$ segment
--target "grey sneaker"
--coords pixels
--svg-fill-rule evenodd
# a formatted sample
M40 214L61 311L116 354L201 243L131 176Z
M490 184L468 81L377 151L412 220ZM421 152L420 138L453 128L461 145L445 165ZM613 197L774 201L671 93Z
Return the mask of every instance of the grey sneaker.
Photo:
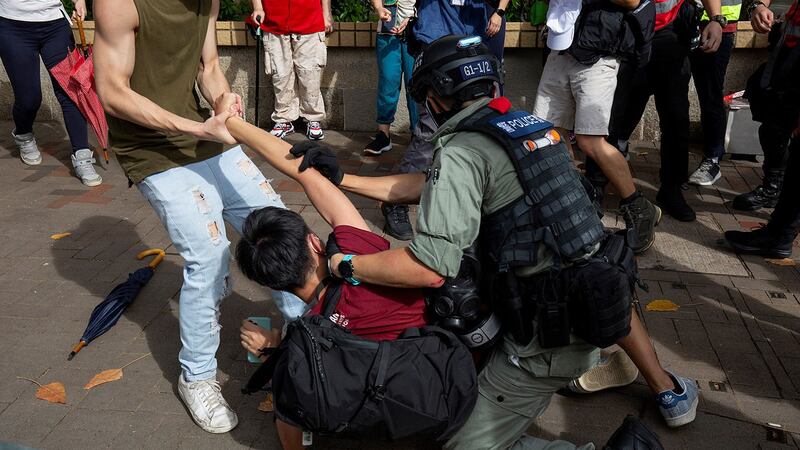
M179 377L178 392L180 397L186 406L195 422L204 430L211 433L225 433L233 429L238 423L238 417L225 400L221 393L220 384L214 379L188 382L181 373Z
M689 178L689 183L693 185L706 186L712 185L721 178L721 173L719 164L708 158L704 158L696 170Z
M19 135L12 131L12 136L19 149L22 162L28 165L39 165L42 161L42 157L38 147L33 132Z
M71 156L72 164L74 168L76 176L81 180L84 185L92 187L102 184L102 178L96 171L93 165L96 161L93 156L92 150L88 149L80 149Z
M691 379L674 375L675 374L669 373L675 385L674 389L659 393L656 397L659 405L659 409L667 424L671 429L685 425L694 421L699 401L699 391L696 382Z
M653 245L655 238L655 228L660 221L662 214L661 208L653 204L640 193L634 199L624 204L621 203L619 211L625 221L627 229L634 229L636 236L636 243L629 243L636 254L640 254L647 250Z

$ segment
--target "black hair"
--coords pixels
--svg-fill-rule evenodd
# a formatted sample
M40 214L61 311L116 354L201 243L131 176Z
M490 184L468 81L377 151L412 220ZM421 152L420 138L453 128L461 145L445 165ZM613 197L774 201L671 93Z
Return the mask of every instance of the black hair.
M245 220L242 231L242 238L236 249L236 258L240 270L250 279L276 290L288 290L301 287L312 270L312 258L308 248L306 238L311 232L300 215L288 209L273 207L266 207L252 212Z

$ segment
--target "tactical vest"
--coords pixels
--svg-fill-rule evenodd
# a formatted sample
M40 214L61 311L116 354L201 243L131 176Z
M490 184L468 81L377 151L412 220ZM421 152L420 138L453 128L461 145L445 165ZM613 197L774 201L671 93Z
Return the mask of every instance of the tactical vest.
M512 268L536 265L539 251L543 245L552 251L558 263L581 259L594 249L603 236L604 228L588 196L563 142L548 142L547 133L553 130L553 125L525 111L513 110L508 99L502 97L492 101L456 125L456 131L472 131L485 134L495 139L506 152L512 162L524 193L521 197L495 212L483 217L479 237L481 250L489 259L488 263L496 272L505 272Z
M785 29L784 46L788 48L795 48L800 46L800 5L797 0L795 0L790 9L785 16Z
M654 0L655 2L656 13L655 22L655 30L657 31L665 27L674 21L677 16L684 1L685 0Z

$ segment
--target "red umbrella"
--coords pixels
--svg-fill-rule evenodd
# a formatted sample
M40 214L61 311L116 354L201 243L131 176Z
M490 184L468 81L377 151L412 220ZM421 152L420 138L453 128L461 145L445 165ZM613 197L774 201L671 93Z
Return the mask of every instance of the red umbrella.
M108 140L108 126L104 111L97 95L94 79L94 71L91 48L86 43L82 21L79 17L77 21L81 43L80 49L77 47L61 62L49 70L51 74L68 95L76 104L86 120L92 128L103 150L104 158L107 163L109 159L107 154Z

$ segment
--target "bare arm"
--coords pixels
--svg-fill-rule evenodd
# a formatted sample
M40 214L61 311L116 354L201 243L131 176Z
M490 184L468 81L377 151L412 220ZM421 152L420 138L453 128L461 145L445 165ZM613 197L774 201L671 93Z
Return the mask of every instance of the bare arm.
M334 227L341 225L347 225L369 231L368 226L358 211L343 192L315 170L298 171L301 159L294 158L289 152L291 145L267 132L248 123L237 117L233 116L227 122L228 129L235 139L256 151L267 160L267 162L281 172L300 183L303 187L312 204L327 223Z
M704 53L712 53L717 51L722 39L722 27L718 22L711 20L705 27L702 32L701 39L701 48ZM721 0L702 0L703 7L710 18L721 14Z
M351 260L354 271L354 276L357 280L370 284L404 288L438 288L444 283L444 277L431 269L416 258L408 248L404 247L367 255L355 255ZM330 266L334 271L334 275L339 276L337 268L344 255L338 254L331 257Z
M197 82L199 88L202 95L211 105L215 105L222 95L231 91L230 86L220 66L216 37L216 22L219 11L219 0L213 0L211 8L209 21L206 35L201 52L201 59L198 71ZM241 113L241 103L239 99L237 102L238 109L235 113Z
M640 0L610 0L611 2L612 3L616 5L624 8L630 10L636 9L639 5L640 4Z
M111 0L95 0L93 9L96 22L94 49L95 78L98 94L105 111L112 116L133 122L150 129L168 132L175 132L187 134L203 139L231 143L235 142L224 127L224 121L230 113L226 112L210 119L203 123L190 120L165 110L152 101L132 90L130 86L130 78L133 74L135 62L135 32L138 27L138 13L132 0L115 1Z
M325 27L325 32L328 34L333 31L333 22L331 10L331 0L321 0L321 4L323 12L324 23Z
M400 174L376 177L368 177L346 174L345 175L339 187L343 189L375 200L392 203L409 204L418 203L425 180L425 174L421 173L408 173L406 174Z

